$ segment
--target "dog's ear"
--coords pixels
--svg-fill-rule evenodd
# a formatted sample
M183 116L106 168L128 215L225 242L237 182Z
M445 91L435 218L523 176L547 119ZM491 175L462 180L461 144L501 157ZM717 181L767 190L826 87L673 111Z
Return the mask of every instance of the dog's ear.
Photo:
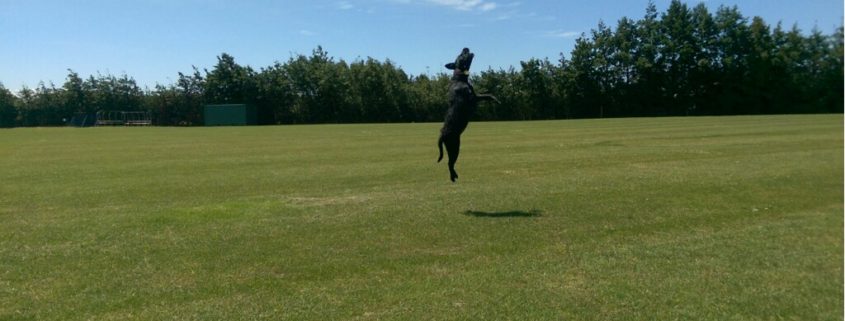
M456 67L455 63L449 63L445 65L446 68L450 70L454 70Z

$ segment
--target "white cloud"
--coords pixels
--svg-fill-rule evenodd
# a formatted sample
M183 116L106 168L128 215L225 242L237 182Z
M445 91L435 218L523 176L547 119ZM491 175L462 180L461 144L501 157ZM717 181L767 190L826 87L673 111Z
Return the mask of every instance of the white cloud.
M490 11L496 9L498 6L498 4L494 2L490 2L483 0L425 0L425 2L433 4L447 7L458 10L465 11L479 10L482 11ZM400 3L408 3L411 1L403 1Z
M503 21L510 20L514 18L515 13L511 11L512 12L507 12L500 14L493 19L495 21Z
M479 8L483 11L489 11L495 9L497 6L497 4L492 2L487 2L489 3L484 3L479 6Z
M351 2L347 1L339 1L335 3L336 8L340 10L349 10L354 8L354 6Z
M554 16L550 15L542 15L532 11L527 13L515 8L515 7L520 5L520 3L505 4L507 5L498 6L497 8L502 8L492 20L493 21L521 20L544 21L553 21L557 19Z
M302 29L301 31L300 29L298 33L303 36L315 36L316 34L315 32L308 30Z
M554 30L552 31L547 31L542 34L544 37L561 38L572 38L580 36L583 32L575 31Z

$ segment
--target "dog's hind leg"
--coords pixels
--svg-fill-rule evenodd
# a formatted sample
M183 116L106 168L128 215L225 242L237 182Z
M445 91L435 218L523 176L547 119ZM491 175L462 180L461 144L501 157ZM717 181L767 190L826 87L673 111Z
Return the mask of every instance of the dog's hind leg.
M444 139L449 159L448 163L450 174L450 181L455 182L458 177L458 175L454 168L456 162L458 158L460 150L460 136L456 135L450 135Z
M443 156L443 151L444 137L445 136L441 135L438 140L439 156L438 160L437 161L438 163L442 160Z

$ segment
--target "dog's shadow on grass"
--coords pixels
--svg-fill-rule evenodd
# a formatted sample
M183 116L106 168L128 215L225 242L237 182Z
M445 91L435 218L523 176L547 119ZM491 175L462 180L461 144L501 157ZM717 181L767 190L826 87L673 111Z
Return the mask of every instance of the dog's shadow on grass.
M525 218L538 217L542 216L542 210L533 209L529 211L516 210L508 211L491 212L472 210L468 210L463 213L464 215L483 218Z

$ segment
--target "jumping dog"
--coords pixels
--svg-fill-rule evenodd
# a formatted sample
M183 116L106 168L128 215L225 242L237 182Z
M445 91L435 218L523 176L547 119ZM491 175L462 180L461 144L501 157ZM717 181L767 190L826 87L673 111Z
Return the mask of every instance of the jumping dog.
M469 82L469 72L474 56L468 48L464 48L454 63L445 64L446 69L454 70L450 83L448 92L449 98L449 106L438 142L439 152L438 163L443 159L443 148L445 144L448 155L448 165L450 173L450 179L453 183L459 177L454 168L460 151L460 137L466 128L470 118L477 108L479 101L494 101L499 103L497 98L489 94L477 94Z

